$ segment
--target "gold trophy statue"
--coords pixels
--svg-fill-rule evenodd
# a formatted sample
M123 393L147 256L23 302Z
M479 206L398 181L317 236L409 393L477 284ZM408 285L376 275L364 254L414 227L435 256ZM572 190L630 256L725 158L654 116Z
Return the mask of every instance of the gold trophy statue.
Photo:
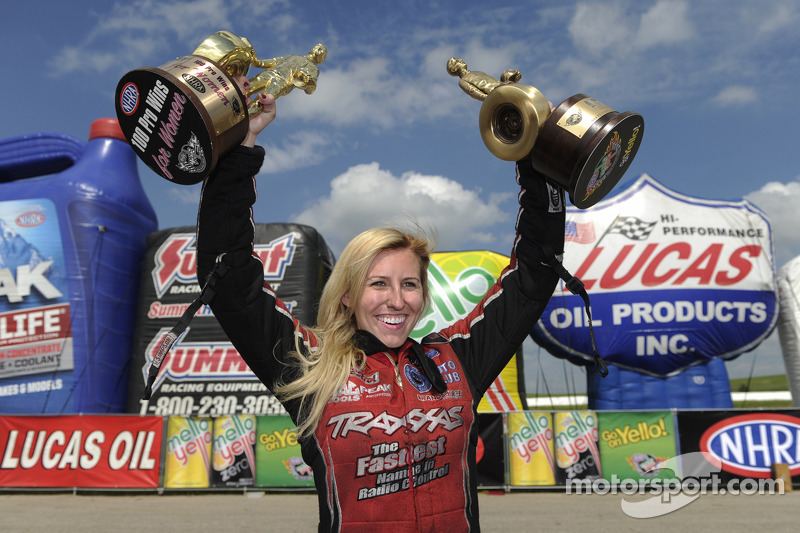
M567 190L572 204L581 209L590 207L605 197L618 182L631 163L642 140L644 127L643 117L634 112L619 113L594 99L582 94L573 95L552 110L548 101L537 88L518 83L521 78L519 71L507 69L498 80L480 71L470 71L463 59L451 58L446 65L448 73L459 78L459 86L470 96L482 102L479 118L479 126L484 143L492 154L503 160L516 161L530 156L532 167Z
M260 103L254 102L245 110L246 97L256 93L268 93L278 97L286 95L296 87L311 95L316 88L320 65L327 57L326 47L318 43L306 56L290 55L260 60L249 40L227 31L220 31L208 37L189 55L180 57L157 68L143 67L127 73L118 83L115 100L118 119L125 135L137 155L154 171L169 181L186 185L198 183L211 173L220 158L240 143L247 133L250 118L261 112ZM236 77L247 76L251 67L265 69L251 80L247 96L243 94L235 81Z

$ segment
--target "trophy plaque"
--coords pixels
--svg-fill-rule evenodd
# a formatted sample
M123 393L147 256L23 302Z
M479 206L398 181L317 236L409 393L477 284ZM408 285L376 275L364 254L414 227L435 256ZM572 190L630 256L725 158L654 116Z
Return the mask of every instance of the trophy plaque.
M309 94L314 91L319 71L317 64L325 60L328 50L318 43L306 56L283 56L260 61L248 39L222 30L207 38L192 54L180 57L159 67L142 67L129 72L118 82L115 98L117 116L122 130L137 156L155 172L169 181L183 185L197 184L212 172L220 158L237 146L247 135L250 118L261 112L259 102L249 103L249 95L256 93L270 93L277 97L287 94L296 86ZM266 69L250 81L246 95L236 79L241 76L246 76L251 66Z
M642 116L632 111L619 113L598 101L583 94L574 95L552 109L544 95L536 88L518 83L521 78L519 71L508 69L497 79L482 72L468 70L465 61L452 57L447 64L448 73L460 78L459 85L468 95L483 102L480 110L479 125L484 143L493 155L506 161L515 161L530 157L533 168L566 190L572 204L581 209L591 207L607 195L619 181L633 160L643 137L644 123Z

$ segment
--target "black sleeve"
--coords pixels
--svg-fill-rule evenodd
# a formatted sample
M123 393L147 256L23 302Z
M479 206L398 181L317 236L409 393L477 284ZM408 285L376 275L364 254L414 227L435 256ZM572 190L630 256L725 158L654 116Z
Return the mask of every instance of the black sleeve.
M230 154L221 160L212 175L207 178L203 186L197 225L197 279L202 283L213 269L216 261L223 261L229 268L217 282L213 299L209 304L219 323L234 346L257 377L272 391L277 381L290 381L292 369L286 363L286 354L294 348L295 334L308 335L293 317L265 280L263 263L253 253L255 227L252 217L252 206L256 199L255 175L259 170L265 156L263 148L238 147Z
M563 254L566 209L564 190L552 185L541 175L535 172L527 160L517 163L517 180L521 187L519 198L520 207L516 223L517 234L513 246L509 265L477 306L465 318L440 332L451 344L464 365L474 392L479 399L520 347L539 319L555 289L558 279L556 272L548 264L548 249L559 256Z

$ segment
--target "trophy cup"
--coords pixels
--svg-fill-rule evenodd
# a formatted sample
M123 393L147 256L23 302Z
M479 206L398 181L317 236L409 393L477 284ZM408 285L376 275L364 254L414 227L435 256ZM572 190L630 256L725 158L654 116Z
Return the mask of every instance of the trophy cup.
M493 155L507 161L515 161L530 157L533 168L567 190L572 204L581 209L591 207L607 195L618 182L633 160L643 137L644 123L642 116L632 111L619 113L598 101L583 94L575 94L551 110L549 102L539 90L531 86L518 83L521 78L519 71L508 69L497 79L479 71L469 71L463 59L451 58L447 65L448 73L459 78L459 86L470 96L482 102L479 118L479 126L484 143Z
M224 30L207 37L191 54L176 59L156 68L144 67L129 71L118 83L115 98L117 116L122 130L138 157L155 172L171 182L188 185L200 182L212 172L220 158L240 144L248 132L249 119L262 111L257 101L248 105L249 95L260 93L273 94L276 98L287 94L296 87L309 94L314 92L319 74L318 64L327 58L327 49L319 43L305 56L290 55L260 60L249 40ZM237 77L246 76L251 66L265 70L250 80L250 87L245 95L236 81Z

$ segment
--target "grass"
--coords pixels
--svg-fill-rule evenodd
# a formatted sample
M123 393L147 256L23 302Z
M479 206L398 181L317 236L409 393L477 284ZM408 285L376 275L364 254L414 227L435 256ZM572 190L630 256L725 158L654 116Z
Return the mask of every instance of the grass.
M784 374L779 375L765 376L761 376L750 378L739 378L730 380L731 392L752 392L775 391L785 391L789 389L788 380L788 376Z

